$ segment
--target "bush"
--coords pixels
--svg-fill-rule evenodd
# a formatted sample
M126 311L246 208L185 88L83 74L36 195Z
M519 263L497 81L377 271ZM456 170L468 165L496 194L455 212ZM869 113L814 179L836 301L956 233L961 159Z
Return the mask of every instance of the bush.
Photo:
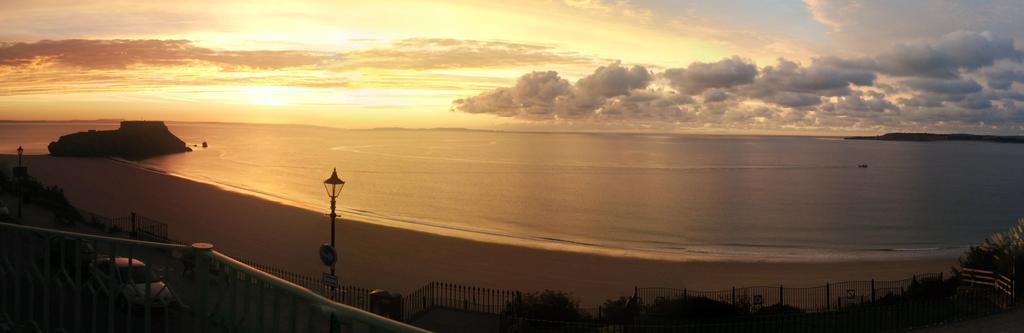
M796 307L786 304L776 304L771 306L763 307L756 312L759 314L800 314L805 313L805 311Z
M959 260L959 267L987 270L1009 277L1013 276L1012 272L1019 271L1024 267L1024 217L1017 224L1004 232L993 234L980 245L971 247ZM1022 285L1024 273L1016 276L1016 285ZM953 270L957 277L963 274L958 270Z
M544 290L546 291L524 294L518 307L518 315L525 318L553 321L579 321L584 318L578 308L578 301L573 299L569 293L560 291Z
M705 297L679 297L656 305L651 313L653 316L676 319L687 319L694 318L698 319L719 318L739 315L743 312L730 303L713 300Z
M951 279L943 280L938 277L928 277L930 278L914 279L905 293L905 297L911 300L921 300L945 298L955 295L959 283L958 279Z
M619 299L611 300L613 299L606 300L601 307L601 318L603 322L611 324L629 324L633 323L635 315L637 311L636 304L632 298L620 297Z

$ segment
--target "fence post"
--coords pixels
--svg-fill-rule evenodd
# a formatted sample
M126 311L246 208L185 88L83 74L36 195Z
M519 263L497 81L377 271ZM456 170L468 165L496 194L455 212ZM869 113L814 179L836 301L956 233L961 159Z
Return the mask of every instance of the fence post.
M830 283L828 282L826 282L826 311L831 311L830 296Z
M875 283L875 281L872 277L871 282L871 302L874 303L876 298Z
M732 304L735 308L736 304L736 290L734 286L732 288Z
M779 290L779 302L780 310L780 312L783 304L784 304L783 295L783 287L784 286L780 285Z
M193 250L196 265L195 270L195 275L197 283L195 305L197 308L194 321L194 332L204 332L206 326L208 298L210 254L214 246L208 243L196 243L191 246Z
M131 227L131 232L130 234L131 238L136 239L138 238L137 229L137 224L136 213L131 211L130 215Z

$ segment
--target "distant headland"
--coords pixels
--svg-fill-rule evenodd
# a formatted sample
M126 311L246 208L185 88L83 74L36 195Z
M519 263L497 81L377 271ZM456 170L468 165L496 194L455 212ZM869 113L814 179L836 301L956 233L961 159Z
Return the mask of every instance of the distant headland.
M161 121L122 121L119 129L102 131L93 130L65 135L60 137L58 141L52 142L47 146L52 156L98 157L119 157L137 160L162 155L186 152L192 151L185 143L169 131L165 124Z
M1006 143L1024 143L1024 136L1008 136L986 135L962 134L945 134L923 133L887 133L887 134L876 136L860 136L846 137L847 140L869 140L892 141L911 141L920 142L943 141L984 141Z

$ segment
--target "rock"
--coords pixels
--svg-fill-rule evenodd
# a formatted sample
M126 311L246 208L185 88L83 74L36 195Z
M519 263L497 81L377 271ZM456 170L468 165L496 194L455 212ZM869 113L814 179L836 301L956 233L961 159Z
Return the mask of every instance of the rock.
M101 131L91 130L62 136L58 141L50 143L48 147L51 155L58 156L100 157L119 157L136 160L162 155L193 151L184 142L171 133L164 123L160 121L122 121L119 129L115 130Z

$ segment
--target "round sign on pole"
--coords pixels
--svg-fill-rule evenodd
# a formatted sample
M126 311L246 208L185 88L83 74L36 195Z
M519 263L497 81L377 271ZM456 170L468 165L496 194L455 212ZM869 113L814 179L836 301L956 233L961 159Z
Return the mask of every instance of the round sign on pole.
M328 244L323 244L319 249L319 256L322 263L326 266L331 266L337 261L337 256L336 252L334 248Z

